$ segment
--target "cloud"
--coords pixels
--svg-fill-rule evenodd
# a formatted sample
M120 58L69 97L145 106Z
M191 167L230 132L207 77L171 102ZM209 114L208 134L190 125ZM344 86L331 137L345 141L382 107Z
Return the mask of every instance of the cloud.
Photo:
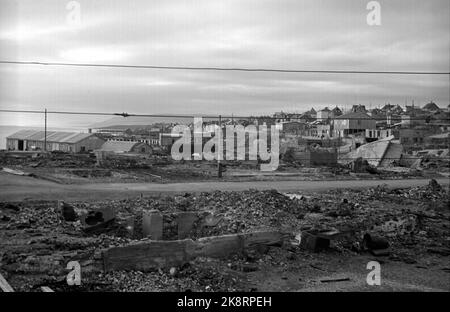
M78 48L66 50L61 51L60 55L61 59L68 62L83 63L92 63L119 62L124 60L128 58L128 53L123 50L118 50L111 47L104 46L106 47L90 47Z
M82 24L75 30L66 23L66 1L54 0L37 1L23 0L4 0L0 5L0 58L5 59L35 61L110 63L136 65L199 66L336 70L449 71L450 65L449 15L450 3L446 0L421 1L417 0L381 1L382 25L377 28L366 25L366 2L359 0L228 0L126 1L112 0L80 1ZM224 113L247 114L268 113L282 109L301 111L313 107L360 104L382 105L387 102L404 104L405 100L423 104L430 99L445 107L450 102L448 76L331 75L266 73L169 71L142 69L49 67L0 65L0 107L26 107L40 109L47 107L69 110L150 113Z

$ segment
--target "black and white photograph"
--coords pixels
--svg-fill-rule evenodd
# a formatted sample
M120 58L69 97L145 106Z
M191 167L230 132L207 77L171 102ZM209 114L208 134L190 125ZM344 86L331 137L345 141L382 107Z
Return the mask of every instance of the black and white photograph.
M280 307L282 300L276 294L294 298L312 293L423 292L450 292L450 2L446 0L168 0L0 0L0 298L10 293L149 293L147 299L170 293L163 307L168 310L265 310Z

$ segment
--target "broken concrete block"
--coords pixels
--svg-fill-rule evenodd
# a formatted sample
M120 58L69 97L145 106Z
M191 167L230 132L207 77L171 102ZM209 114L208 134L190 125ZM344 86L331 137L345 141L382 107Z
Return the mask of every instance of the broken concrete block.
M115 218L115 213L114 209L110 208L103 208L101 209L97 209L88 211L82 214L80 217L81 224L84 226L91 226L111 220Z
M235 234L202 238L197 241L189 239L170 241L158 241L150 240L122 247L115 247L107 249L102 253L105 271L120 270L138 270L143 271L156 268L169 267L177 267L197 257L227 258L231 255L244 252L248 248L256 249L263 246L281 245L286 235L284 233L274 232L259 232L243 234Z
M226 258L230 256L230 255L242 253L244 249L244 242L242 237L238 235L233 234L231 235L224 235L220 236L206 237L198 239L197 244L195 251L195 256L199 256L217 258Z
M163 236L163 217L161 213L157 210L148 210L150 211L145 211L143 212L142 223L142 229L144 237L149 237L153 240L161 240Z
M178 239L183 239L188 237L190 232L192 231L194 226L196 222L199 218L196 212L182 212L177 214L176 220L178 229Z
M197 244L195 252L197 256L201 256L217 258L225 258L234 254L238 254L252 250L258 249L262 246L280 246L286 237L286 235L282 233L274 231L269 231L265 232L257 232L241 234L234 234L201 238L197 240Z
M252 249L256 248L260 246L281 246L284 241L289 238L288 234L276 231L259 231L261 232L256 232L241 234L240 235L243 239L245 249Z
M62 201L58 201L58 213L60 213L63 219L66 221L72 222L77 220L78 218L78 216L75 211L74 207Z
M98 209L85 212L80 216L80 220L83 227L83 231L86 233L96 233L101 231L110 226L115 220L116 215L115 214L115 210L111 208L101 208L103 209Z
M389 242L385 239L381 237L372 235L373 234L366 233L363 238L363 245L366 249L371 250L381 250L389 248Z
M130 245L123 247L114 247L104 251L103 254L104 271L123 270L134 270L145 271L151 269L166 267L176 267L182 265L191 259L187 250L193 249L194 242L189 239L184 240L170 241L149 241Z
M317 233L305 231L302 233L300 245L301 248L315 252L318 252L322 250L327 249L330 245L330 239L320 236L317 235Z

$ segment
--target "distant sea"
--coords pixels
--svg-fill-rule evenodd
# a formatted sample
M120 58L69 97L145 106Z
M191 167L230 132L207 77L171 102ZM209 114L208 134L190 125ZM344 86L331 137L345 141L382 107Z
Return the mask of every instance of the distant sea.
M18 131L23 130L42 130L43 132L44 128L43 127L39 127L17 126L8 126L0 125L0 150L6 148L6 137ZM49 131L54 131L75 132L82 132L87 133L87 129L85 128L72 127L62 128L50 128L50 127L46 129Z

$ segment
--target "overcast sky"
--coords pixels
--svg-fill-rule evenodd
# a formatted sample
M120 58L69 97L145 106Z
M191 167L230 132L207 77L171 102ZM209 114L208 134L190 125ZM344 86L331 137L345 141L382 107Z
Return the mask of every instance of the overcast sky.
M81 22L78 27L67 22L67 0L1 0L0 5L0 60L105 63L139 65L239 67L323 70L428 71L449 71L450 63L450 0L381 0L381 26L369 26L366 21L368 0L159 0L79 0L81 7ZM422 105L432 99L441 106L449 105L449 76L328 75L312 74L176 71L140 69L79 68L0 64L0 107L11 109L56 109L60 110L144 113L260 114L278 111L304 111L312 107L364 105L375 107L389 102L404 105L406 101ZM20 116L16 114L0 114L0 124L26 125L36 123L36 116ZM51 116L52 126L83 125L99 119L76 117L66 118Z

